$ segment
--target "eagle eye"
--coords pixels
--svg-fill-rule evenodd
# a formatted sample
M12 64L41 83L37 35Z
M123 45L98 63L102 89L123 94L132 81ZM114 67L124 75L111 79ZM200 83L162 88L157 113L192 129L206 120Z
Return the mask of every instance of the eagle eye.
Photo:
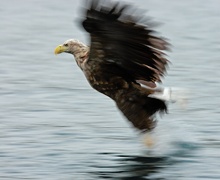
M69 45L66 43L63 45L67 47Z

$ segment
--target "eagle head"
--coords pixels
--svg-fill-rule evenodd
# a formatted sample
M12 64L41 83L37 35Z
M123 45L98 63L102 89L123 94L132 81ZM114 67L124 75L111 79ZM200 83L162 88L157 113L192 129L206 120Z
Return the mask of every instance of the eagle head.
M69 53L75 55L81 46L82 48L82 44L84 46L86 45L84 45L80 42L78 40L72 39L68 39L70 40L66 40L63 44L59 45L55 48L54 52L56 55L64 52Z
M77 40L73 39L66 40L63 44L59 45L55 48L54 52L56 55L65 52L65 53L69 53L73 55L74 55L76 61L78 65L81 69L83 69L83 65L85 61L86 60L87 60L89 52L89 47L81 42Z

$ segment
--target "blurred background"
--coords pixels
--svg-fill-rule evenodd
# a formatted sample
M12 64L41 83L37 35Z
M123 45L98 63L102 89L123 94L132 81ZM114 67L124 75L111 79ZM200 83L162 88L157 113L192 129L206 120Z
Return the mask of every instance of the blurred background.
M80 26L79 22L82 16L81 8L82 4L80 0L64 0L60 1L48 0L10 0L1 2L0 13L1 18L0 25L0 136L0 179L39 179L66 180L75 179L79 180L112 179L121 179L182 180L220 179L220 108L220 98L219 94L220 84L220 2L216 0L187 0L183 1L169 0L135 0L134 4L146 10L148 15L161 24L157 29L161 36L167 37L172 46L172 51L168 53L171 64L163 85L167 87L174 87L183 88L189 91L187 104L183 107L177 103L169 105L169 114L164 116L159 120L157 128L150 134L154 142L153 146L149 147L143 143L144 138L138 134L116 108L113 101L92 89L87 82L83 74L77 66L72 56L65 54L55 56L53 51L56 46L71 38L75 38L88 44L88 36Z

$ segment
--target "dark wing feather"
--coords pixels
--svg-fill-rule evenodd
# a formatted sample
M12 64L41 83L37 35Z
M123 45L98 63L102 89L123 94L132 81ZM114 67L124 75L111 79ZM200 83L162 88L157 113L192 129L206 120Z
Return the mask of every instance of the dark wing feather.
M150 130L155 126L154 114L157 112L165 112L167 109L165 102L161 100L149 97L151 90L148 90L140 86L137 82L143 82L148 81L155 82L160 80L166 70L167 62L165 55L162 51L167 49L167 42L161 38L154 36L154 32L149 28L150 24L147 20L147 24L139 23L144 21L138 17L131 16L127 14L134 14L135 10L128 6L116 3L111 4L112 1L92 0L92 5L86 10L86 18L83 22L83 25L86 31L90 33L91 39L90 54L88 59L85 73L93 87L100 92L112 98L116 103L118 107L127 118L137 128L143 131ZM101 2L105 2L105 4L101 4Z
M143 20L143 18L129 15L135 13L135 10L130 6L117 3L108 2L99 0L93 0L89 9L87 9L86 18L83 22L83 26L87 32L89 32L91 36L91 45L89 61L99 61L99 63L112 63L117 65L121 68L125 70L127 74L135 80L142 80L156 82L156 81L160 82L163 75L166 70L167 64L167 60L162 50L166 50L168 43L163 39L154 35L155 33L148 27L152 24L147 20Z

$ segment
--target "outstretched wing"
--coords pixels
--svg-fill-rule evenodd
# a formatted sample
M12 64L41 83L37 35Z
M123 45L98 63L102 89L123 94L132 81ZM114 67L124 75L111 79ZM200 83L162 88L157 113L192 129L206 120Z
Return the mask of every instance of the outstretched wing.
M162 77L166 71L168 61L165 57L165 55L162 51L167 49L168 43L162 38L156 36L154 31L150 29L151 24L149 20L139 16L134 16L139 11L128 5L98 0L92 0L90 7L86 11L86 17L82 24L86 31L90 33L91 39L90 55L88 62L95 65L99 64L112 64L116 65L129 76L134 80L139 80L155 82L160 82Z
M168 43L162 38L155 36L155 32L150 29L150 21L135 15L138 12L130 6L103 0L92 0L90 6L86 11L86 17L82 24L86 31L90 33L91 42L89 58L86 63L87 67L84 73L85 73L93 87L100 92L112 98L118 107L127 118L135 127L143 131L154 129L155 123L154 116L156 112L166 112L166 105L164 101L149 97L150 91L140 86L138 82L142 83L147 81L153 83L162 81L160 79L165 73L168 61L162 51L167 49Z

